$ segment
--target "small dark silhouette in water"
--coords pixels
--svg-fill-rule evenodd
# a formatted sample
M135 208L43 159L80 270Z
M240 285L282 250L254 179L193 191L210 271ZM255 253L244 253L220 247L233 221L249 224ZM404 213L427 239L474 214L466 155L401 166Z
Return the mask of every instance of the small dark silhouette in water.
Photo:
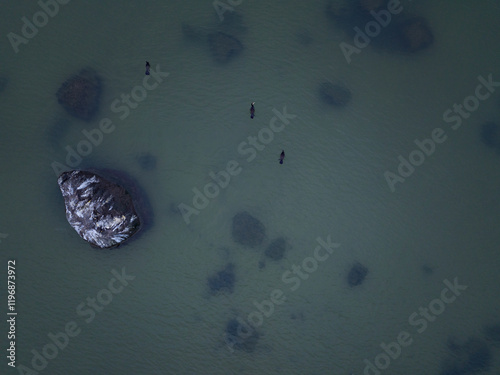
M253 120L255 113L255 108L254 106L255 102L252 102L251 104L250 111L250 115Z
M353 287L356 286L361 285L365 279L369 271L367 267L358 262L356 262L351 268L348 274L347 279L349 286Z
M283 149L280 155L280 159L279 160L280 164L284 164L283 163L285 157L285 153Z
M146 75L150 75L150 64L147 60L146 63L146 69L145 73Z

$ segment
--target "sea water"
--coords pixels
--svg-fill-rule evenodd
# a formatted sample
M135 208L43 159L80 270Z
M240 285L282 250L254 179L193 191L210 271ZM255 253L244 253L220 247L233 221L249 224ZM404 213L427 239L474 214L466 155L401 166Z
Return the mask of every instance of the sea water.
M326 1L245 1L225 3L241 14L244 23L231 26L245 49L225 65L215 62L205 41L183 35L182 24L189 24L205 35L224 25L210 1L175 1L66 3L32 38L14 48L6 35L12 32L22 36L23 16L30 20L42 8L35 2L21 1L1 6L2 52L0 74L7 84L0 94L2 171L1 208L2 303L6 303L7 259L16 260L16 366L38 366L41 374L230 374L357 374L377 372L368 363L381 365L380 373L439 374L452 355L449 344L474 338L487 344L492 356L489 373L500 366L500 352L485 339L484 326L499 324L498 273L500 155L480 142L481 123L500 120L499 96L495 91L454 131L442 114L475 92L480 76L500 81L498 44L500 7L496 1L401 2L405 12L425 16L436 38L432 47L408 57L378 50L369 45L346 61L339 43L354 43L350 35L335 27L325 13ZM134 177L147 195L154 212L154 224L136 240L116 250L95 250L85 243L67 223L53 164L66 164L67 147L75 149L85 137L81 131L97 129L102 119L111 119L114 128L74 168L117 169ZM89 124L70 117L58 103L55 94L63 81L88 66L104 79L99 113ZM227 321L237 318L245 322L278 289L283 302L264 312L258 327L259 339L254 351L232 350L225 337ZM384 173L397 173L400 155L407 160L419 141L430 139L436 128L443 129L447 138L392 191ZM214 180L209 175L226 169L234 160L240 172L186 223L178 208L182 204L192 206L195 193ZM252 250L236 244L231 235L232 216L241 211L249 212L267 227L263 244ZM168 75L122 120L113 103L143 84L145 61ZM329 239L339 245L297 284L285 283L283 275L313 256L319 239ZM270 126L277 113L289 113L288 122L249 162L240 145ZM319 85L324 81L340 82L352 91L352 101L344 108L329 108L318 95ZM233 293L211 296L206 279L230 263L234 263L236 280ZM266 259L263 252L272 240L281 237L290 245L281 261ZM363 284L351 288L346 281L349 268L357 261L369 269ZM137 158L146 153L157 161L143 169ZM454 295L443 291L456 281L464 287ZM1 372L16 373L3 355ZM255 102L256 117L249 119L250 102ZM283 165L277 163L282 149L287 153ZM60 348L55 351L52 338L59 337ZM399 353L390 343L403 341ZM108 305L91 305L98 297ZM128 275L122 284L115 274Z

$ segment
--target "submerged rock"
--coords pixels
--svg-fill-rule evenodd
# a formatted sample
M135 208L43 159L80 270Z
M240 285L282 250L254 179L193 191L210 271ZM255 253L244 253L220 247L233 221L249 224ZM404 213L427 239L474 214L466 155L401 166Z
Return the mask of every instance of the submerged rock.
M368 269L360 263L356 262L351 268L348 274L347 279L349 286L353 287L362 284L364 280L368 273Z
M480 134L481 140L486 146L493 148L497 148L500 150L500 130L498 125L491 121L481 124Z
M69 118L57 118L54 122L45 132L47 139L53 150L57 152L65 147L66 144L64 142L67 135L71 128L71 122Z
M387 7L387 0L359 0L359 4L360 8L364 11L370 12L371 11L375 11L383 7Z
M293 320L297 320L302 322L305 321L305 317L303 312L293 312L290 314L290 318Z
M401 14L394 18L389 25L381 30L380 34L372 38L370 45L385 51L407 54L414 54L431 46L434 42L434 35L425 18L417 16L407 15Z
M217 62L224 63L229 61L233 57L240 53L243 49L243 46L240 41L236 38L232 36L222 32L214 32L216 33L211 33L208 37L209 46L213 56Z
M337 27L339 27L345 31L351 33L351 29L356 26L357 22L362 23L362 19L361 21L357 19L356 9L350 3L344 2L331 1L327 6L326 10L326 14L333 22Z
M388 24L383 26L376 19L373 14L382 10L387 11L387 7L391 5L385 0L360 0L358 1L348 1L342 2L334 1L330 2L326 10L327 17L331 19L335 26L339 28L349 35L353 39L344 41L352 46L354 38L359 39L361 34L362 40L368 40L369 45L394 52L410 53L414 53L427 48L434 43L434 35L425 18L411 15L407 15L403 13L393 14L391 20ZM367 29L368 25L372 25L372 31L375 23L378 25L378 31L375 36L371 31L373 36L369 36L370 32Z
M252 248L261 244L265 236L265 228L263 224L257 219L245 211L237 214L233 217L232 224L232 236L234 241L242 245L247 246Z
M421 270L424 275L429 276L433 275L436 267L435 266L431 266L427 264L423 264L421 267Z
M281 260L284 256L285 251L287 246L286 241L283 237L281 237L276 239L269 245L265 251L265 255L269 258L273 260Z
M222 292L232 293L234 286L235 282L234 265L229 262L223 270L218 272L212 276L209 277L207 281L210 293L213 295L219 294L217 293Z
M100 78L92 69L84 69L79 73L71 77L62 84L56 94L58 101L69 114L85 121L90 121L98 111L102 87Z
M183 22L181 27L183 35L188 39L192 41L207 44L212 55L217 62L224 63L228 61L240 53L243 49L242 39L247 30L244 20L243 14L237 11L233 10L230 12L224 12L224 15L219 15L217 22L205 25L187 23Z
M308 46L312 44L313 40L313 38L310 33L310 32L306 30L304 30L297 32L295 35L297 42L304 46Z
M6 77L0 76L0 93L2 93L5 89L6 88L8 83L8 79Z
M403 52L416 52L425 49L434 43L434 36L426 21L423 17L413 17L396 23L396 32L399 33L401 41L401 48Z
M225 341L230 349L235 349L244 351L250 353L254 351L258 342L259 338L258 332L249 325L243 321L238 319L234 319L229 320L226 326L225 334Z
M144 170L148 171L153 170L155 169L157 164L157 157L147 152L143 152L136 157L136 160L141 168Z
M99 171L92 171L103 176L110 181L125 188L125 190L129 193L133 200L134 206L137 212L141 222L141 231L135 235L133 239L136 240L139 236L143 234L153 226L154 222L154 212L149 200L146 192L133 177L126 173L126 172L108 169L104 169Z
M487 326L484 328L484 332L486 339L494 345L496 346L500 346L500 324L496 324L498 325L491 325Z
M57 180L65 202L67 220L80 236L94 247L103 248L110 248L120 245L137 232L142 225L134 206L131 195L123 187L108 180L92 172L75 170L62 173Z
M490 349L486 343L476 338L470 338L462 345L457 343L453 340L449 340L448 346L452 353L451 358L446 361L441 375L463 375L470 374L482 371L486 371L490 368L492 361L492 354Z
M207 29L203 27L195 26L183 22L181 26L182 31L183 35L189 39L196 40L194 41L199 41L206 40L208 33Z
M321 84L319 89L320 95L324 102L330 105L337 107L341 107L346 106L350 102L352 95L349 89L342 85L338 84L334 84L330 82L325 82Z

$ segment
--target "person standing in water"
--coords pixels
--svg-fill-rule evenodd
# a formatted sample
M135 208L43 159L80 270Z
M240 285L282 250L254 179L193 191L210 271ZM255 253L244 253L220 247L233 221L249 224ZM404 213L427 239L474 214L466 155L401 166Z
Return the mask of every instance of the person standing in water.
M150 65L148 61L146 61L146 69L145 73L146 75L150 75Z
M251 119L253 119L255 114L255 108L254 106L255 102L252 102L251 104L250 111L250 115Z
M279 163L282 164L283 164L284 159L285 157L285 153L283 149L280 155Z

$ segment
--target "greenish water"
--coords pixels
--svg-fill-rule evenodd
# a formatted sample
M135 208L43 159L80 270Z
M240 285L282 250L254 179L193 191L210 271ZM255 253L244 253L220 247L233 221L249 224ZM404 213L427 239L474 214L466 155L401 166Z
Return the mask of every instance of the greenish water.
M500 155L480 142L480 125L486 121L500 121L499 92L495 92L455 131L442 119L445 111L474 93L480 75L500 82L498 42L500 5L493 1L402 2L405 11L426 17L436 36L432 48L407 58L367 47L348 65L338 45L353 40L333 26L324 13L326 2L273 1L244 1L235 8L242 14L247 30L233 29L245 46L244 52L223 66L214 61L206 44L184 37L181 26L183 22L209 30L222 27L210 0L162 2L69 2L15 54L6 34L21 34L22 17L32 18L41 8L34 2L21 1L1 6L1 76L8 80L0 95L1 135L0 235L2 311L6 311L7 259L16 259L16 364L32 368L33 349L41 353L50 335L63 331L71 321L80 329L39 374L360 374L383 350L380 344L395 341L401 332L409 332L412 340L381 374L440 374L452 354L447 343L475 338L486 345L492 356L487 374L497 374L500 367L500 350L485 338L484 326L500 324L498 273ZM76 167L126 170L145 189L154 211L154 225L137 240L115 250L97 252L85 243L67 223L52 163L65 163L67 145L75 148L83 140L82 129L94 130L105 117L116 127ZM86 66L95 69L103 79L104 90L99 113L89 124L71 118L58 103L55 94L63 81ZM262 321L255 352L230 351L223 340L227 322L234 317L246 318L278 288L287 299ZM175 209L181 203L192 205L193 188L201 189L212 180L208 173L221 171L234 159L243 170L187 224ZM406 158L416 148L414 140L428 138L439 126L448 138L392 193L383 174L397 171L399 154ZM124 120L110 108L114 101L143 83L145 59L169 74ZM263 245L251 250L236 244L231 237L231 217L244 209L263 222L267 233ZM340 244L294 291L281 276L314 254L318 236ZM284 109L295 116L251 162L237 150L240 144L270 125L271 119ZM419 333L420 324L409 324L411 315L440 297L448 279L469 286ZM92 320L78 306L97 296L122 269L134 277ZM324 80L341 81L353 92L352 102L341 110L321 103L317 89ZM236 281L233 294L209 296L206 279L230 262L235 264ZM258 267L270 242L283 235L291 246L283 260ZM352 289L345 281L350 267L357 260L370 270L363 284ZM142 169L136 157L146 151L157 158L155 169ZM17 373L2 356L1 373ZM2 344L7 349L7 323L1 324ZM247 108L256 101L256 117L250 121ZM287 152L283 166L277 162L282 148Z

